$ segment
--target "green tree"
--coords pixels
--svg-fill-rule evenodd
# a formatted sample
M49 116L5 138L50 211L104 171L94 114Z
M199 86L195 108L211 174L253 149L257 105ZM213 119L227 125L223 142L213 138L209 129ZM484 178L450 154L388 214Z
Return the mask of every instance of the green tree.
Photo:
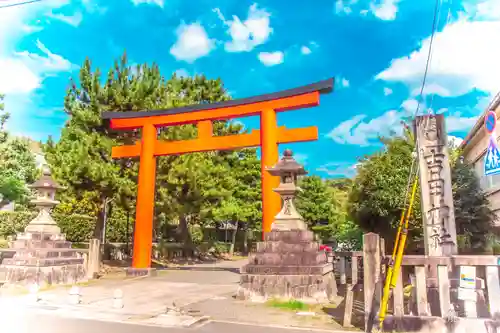
M230 184L230 191L226 197L213 209L213 217L216 222L232 222L234 225L232 232L229 254L232 255L234 251L237 233L241 229L240 225L244 226L245 231L255 226L256 221L261 220L261 196L260 187L261 177L260 162L257 157L256 149L245 149L228 155L226 159L228 163L226 172L231 176ZM246 245L247 239L244 240Z
M328 225L333 215L333 210L332 193L329 189L325 181L324 181L318 176L304 176L298 183L301 190L297 195L296 204L297 209L304 219L310 228L321 227L321 225Z
M201 75L191 78L179 78L175 74L167 81L161 74L157 64L129 67L125 53L108 72L106 80L102 80L99 69L93 70L89 59L85 61L80 72L78 85L72 82L65 99L65 109L70 117L57 144L50 140L46 146L47 159L55 170L55 176L69 189L61 195L74 203L65 209L81 212L86 209L76 204L84 198L88 201L88 215L98 215L94 236L100 238L102 234L105 202L113 199L111 215L124 216L123 210L133 210L136 191L138 164L135 159L110 159L111 146L134 143L138 138L138 131L118 132L109 130L101 120L101 114L105 111L139 112L143 110L172 108L191 104L220 102L229 98L220 80L210 80ZM211 207L216 205L229 193L228 174L223 162L227 154L222 152L208 152L158 158L157 167L155 230L161 229L161 224L178 221L182 240L187 244L192 243L189 227L194 224L203 224L211 220ZM164 128L159 132L159 138L166 140L184 140L196 138L197 132L196 125L183 125ZM214 122L214 135L235 134L242 130L224 121Z
M339 178L335 179L328 179L326 182L329 187L333 204L333 215L330 224L334 226L332 239L333 237L338 243L339 249L347 251L352 251L361 250L362 244L362 231L357 224L354 223L348 212L348 199L352 184L352 180L348 178Z
M408 181L414 148L413 134L406 128L404 135L381 139L384 149L362 159L357 168L358 173L355 178L349 198L349 212L355 222L364 232L376 232L386 239L386 243L389 247L394 239L403 208L408 200L404 194L411 190ZM457 163L457 152L451 151L451 166L455 212L455 218L457 225L457 232L462 235L466 232L486 235L491 231L493 218L490 213L484 193L480 188L477 177L470 165L463 163ZM410 222L408 251L415 250L415 246L422 242L422 222L420 202L420 190L418 189ZM484 250L484 244L475 243L474 250Z
M333 179L323 180L317 176L306 176L300 180L299 185L301 189L297 197L297 208L299 212L304 218L310 228L324 241L335 240L347 250L359 249L361 237L361 230L351 221L347 211L347 200L351 181L348 179Z
M37 175L37 171L34 156L30 150L29 146L29 142L25 139L9 136L5 126L10 116L8 112L4 112L3 95L0 95L0 130L0 208L12 201L19 201L25 199L29 192L26 185L35 181Z
M486 236L492 233L498 233L497 228L492 224L495 219L495 215L489 205L488 199L485 193L481 188L479 180L472 166L461 159L455 159L452 170L453 193L455 212L456 210L455 218L458 234L464 236L472 252L484 252L489 246L489 237Z

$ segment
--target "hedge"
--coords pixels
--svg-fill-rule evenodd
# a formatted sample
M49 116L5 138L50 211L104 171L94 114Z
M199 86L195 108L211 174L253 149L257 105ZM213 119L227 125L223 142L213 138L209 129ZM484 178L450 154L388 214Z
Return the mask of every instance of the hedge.
M60 228L62 233L66 234L66 240L73 242L87 242L92 237L96 219L85 215L67 215L54 213L52 216ZM0 212L0 237L6 238L19 232L23 232L25 228L32 219L36 217L37 212L31 212L21 211L19 212ZM106 240L110 242L127 242L126 221L110 219L107 220Z

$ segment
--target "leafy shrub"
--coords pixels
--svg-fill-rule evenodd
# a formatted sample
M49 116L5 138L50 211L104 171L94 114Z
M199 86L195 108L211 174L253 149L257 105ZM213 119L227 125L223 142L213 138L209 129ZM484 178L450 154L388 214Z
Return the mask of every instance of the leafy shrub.
M66 234L67 240L77 243L87 242L92 238L95 225L95 218L84 215L75 214L69 215L59 213L55 213L51 215L61 229L61 232ZM36 217L37 213L28 211L20 211L18 212L0 212L0 237L6 238L8 236L14 235L20 232L23 232L25 228L32 219ZM126 221L112 219L108 219L106 234L107 240L111 242L126 242L127 235L126 226Z

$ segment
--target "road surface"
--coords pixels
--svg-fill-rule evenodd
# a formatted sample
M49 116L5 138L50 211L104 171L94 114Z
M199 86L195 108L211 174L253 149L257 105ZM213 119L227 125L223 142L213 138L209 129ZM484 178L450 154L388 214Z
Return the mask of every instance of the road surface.
M232 324L233 323L210 322L200 327L194 328L180 328L149 326L115 322L109 322L75 318L61 317L48 313L40 313L28 310L23 311L11 311L0 313L0 332L6 333L90 333L158 333L231 333L235 332L242 333L299 333L314 332L321 333L327 331L321 331L305 329L290 329L282 328Z

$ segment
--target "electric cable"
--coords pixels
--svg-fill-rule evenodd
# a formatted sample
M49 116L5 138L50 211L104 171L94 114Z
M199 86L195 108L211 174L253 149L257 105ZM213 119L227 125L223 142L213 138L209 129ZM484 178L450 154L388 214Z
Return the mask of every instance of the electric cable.
M423 99L423 93L425 86L427 78L430 63L432 52L432 48L434 40L436 29L437 22L438 18L439 9L441 1L440 0L436 0L435 3L433 19L431 37L430 36L429 48L427 56L426 64L420 92L420 96L418 102L416 111L415 116L418 115L418 112L420 108L422 97Z
M396 285L398 279L408 232L409 220L411 216L418 182L419 165L415 166L418 156L418 135L415 138L415 149L412 153L412 161L408 178L408 184L405 190L404 199L404 204L400 222L398 227L397 234L392 255L386 273L386 277L383 289L383 293L379 317L379 329L383 331L383 325L386 315L389 297L392 290ZM423 94L432 57L432 49L435 33L438 25L440 8L442 4L440 0L435 1L431 35L429 43L429 47L419 99L417 102L417 107L413 118L415 119L418 115L423 98ZM413 184L408 208L406 208L406 201L410 190L409 185L413 179ZM425 127L428 128L428 119L426 119Z
M445 27L449 24L451 17L451 10L453 2L453 0L449 0L448 3L448 7L446 20L444 25L442 26ZM428 106L429 113L433 111L432 106L433 106L434 96L437 94L431 94L430 101L430 102ZM438 16L438 21L436 25L436 29L438 29L439 28L440 16ZM440 61L439 57L437 61L438 62L433 63L436 65L441 62ZM432 63L432 53L431 55L431 65ZM435 48L434 46L433 53L435 53Z
M41 2L43 0L30 0L32 1L28 1L13 3L5 5L0 5L0 9L9 8L18 6L25 5L33 3Z

